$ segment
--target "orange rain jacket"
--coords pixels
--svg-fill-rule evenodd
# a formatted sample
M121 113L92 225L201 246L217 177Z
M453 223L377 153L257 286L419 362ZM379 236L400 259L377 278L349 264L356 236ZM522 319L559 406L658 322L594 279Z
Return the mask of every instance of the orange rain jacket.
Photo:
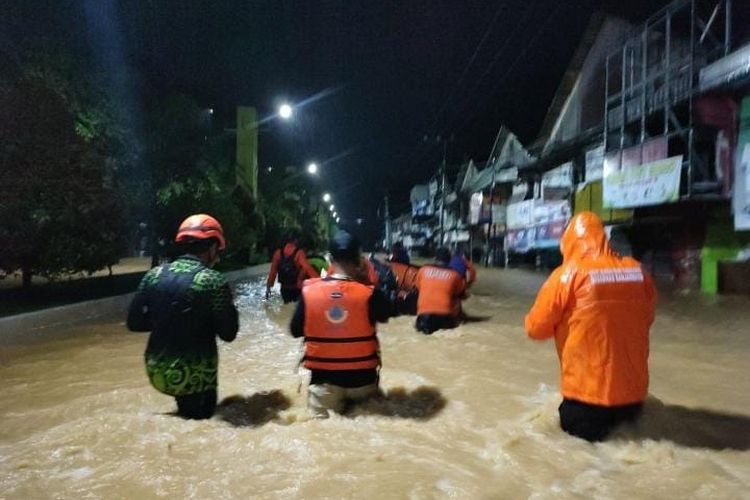
M417 315L430 314L458 317L461 312L461 301L465 296L466 283L459 273L452 269L435 265L427 265L420 268L415 279L415 285L419 292L417 303Z
M561 392L564 397L595 405L614 406L636 403L645 400L648 387L649 330L654 318L657 295L651 277L642 270L639 262L631 258L622 258L610 249L601 220L593 212L582 212L572 219L563 235L560 245L564 263L554 271L540 290L535 303L525 319L525 327L530 338L541 340L554 336L561 367Z
M315 270L308 262L304 252L300 248L298 252L297 247L291 243L287 243L283 249L277 249L274 253L272 259L271 266L267 280L267 286L272 288L276 280L282 255L282 250L285 257L289 257L296 252L294 263L299 273L297 282L295 288L300 288L306 276L309 278L318 278L319 274ZM287 288L287 286L282 287Z

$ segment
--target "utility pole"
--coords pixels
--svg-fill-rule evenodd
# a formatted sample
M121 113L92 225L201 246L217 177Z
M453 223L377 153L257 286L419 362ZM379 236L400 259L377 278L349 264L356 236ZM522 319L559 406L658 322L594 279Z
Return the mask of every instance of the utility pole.
M387 252L391 248L392 244L391 239L391 224L389 208L389 200L387 191L386 190L384 202L385 222L385 243Z

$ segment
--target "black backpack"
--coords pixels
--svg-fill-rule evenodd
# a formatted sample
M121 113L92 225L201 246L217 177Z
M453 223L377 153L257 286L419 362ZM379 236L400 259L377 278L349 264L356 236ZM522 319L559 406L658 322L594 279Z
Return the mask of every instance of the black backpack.
M296 254L300 251L297 247L292 254L288 256L284 255L283 249L280 250L281 259L279 263L278 272L278 277L279 281L282 286L296 286L299 274L299 270L295 262Z

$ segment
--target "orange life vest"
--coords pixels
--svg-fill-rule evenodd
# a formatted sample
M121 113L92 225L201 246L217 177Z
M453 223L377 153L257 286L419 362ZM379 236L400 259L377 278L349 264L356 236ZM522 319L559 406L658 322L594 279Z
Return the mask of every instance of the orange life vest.
M374 288L351 280L327 279L315 279L306 281L302 291L305 311L304 326L305 353L303 361L304 367L313 370L352 370L377 368L380 363L378 344L375 325L370 322L369 313L369 302Z
M394 262L390 262L389 264L396 278L399 289L399 296L405 296L416 288L416 277L420 267Z
M416 277L416 286L419 291L417 310L417 315L428 314L459 316L461 309L461 299L465 292L465 281L457 272L452 269L429 265L421 268Z

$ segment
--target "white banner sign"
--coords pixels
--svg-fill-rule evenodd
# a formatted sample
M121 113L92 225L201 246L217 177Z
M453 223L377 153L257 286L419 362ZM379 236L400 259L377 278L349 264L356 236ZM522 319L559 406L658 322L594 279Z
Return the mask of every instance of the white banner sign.
M480 217L483 200L483 196L481 192L479 193L475 193L471 195L469 207L469 224L474 225L478 224Z
M603 184L603 208L625 208L654 205L676 202L679 198L680 176L683 157L681 155L641 165L624 167L609 170L605 164Z
M734 224L735 230L750 230L750 142L739 144L738 150L736 167L736 175L734 187L733 209L734 211Z
M603 174L604 154L604 147L603 145L587 151L585 157L585 182L590 182L602 179Z
M507 207L506 219L507 227L510 229L527 227L533 223L534 211L534 204L535 200L532 199L510 204Z

